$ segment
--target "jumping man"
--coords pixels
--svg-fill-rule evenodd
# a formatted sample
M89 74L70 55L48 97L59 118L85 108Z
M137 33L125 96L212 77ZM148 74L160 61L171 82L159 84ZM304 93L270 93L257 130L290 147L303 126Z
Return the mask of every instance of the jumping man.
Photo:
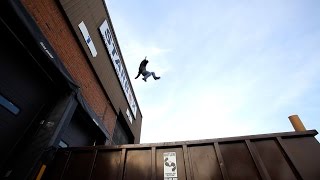
M140 63L138 75L134 78L137 79L140 75L141 74L145 77L141 78L146 82L147 79L151 74L155 80L161 79L159 78L161 77L157 77L154 72L150 72L146 70L146 66L149 61L146 59L147 55L144 60Z

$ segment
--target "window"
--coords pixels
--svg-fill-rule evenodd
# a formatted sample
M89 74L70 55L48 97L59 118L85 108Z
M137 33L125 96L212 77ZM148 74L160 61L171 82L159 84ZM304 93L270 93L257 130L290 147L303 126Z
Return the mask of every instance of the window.
M15 115L17 115L20 111L20 109L7 99L1 95L0 96L0 105L1 105Z

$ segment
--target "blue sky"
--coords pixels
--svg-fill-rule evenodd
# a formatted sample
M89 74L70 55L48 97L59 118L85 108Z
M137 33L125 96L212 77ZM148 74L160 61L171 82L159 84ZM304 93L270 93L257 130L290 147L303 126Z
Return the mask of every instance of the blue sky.
M137 1L108 0L107 5L122 53L143 117L141 143L204 139L278 132L294 131L287 117L293 114L298 114L307 129L319 129L320 123L320 0L267 0L263 1L235 0L231 1L205 0L199 1L193 0L175 1L163 0ZM134 79L138 71L138 67L144 56L148 56L149 63L147 69L162 77L156 82L150 77L146 83L141 78Z

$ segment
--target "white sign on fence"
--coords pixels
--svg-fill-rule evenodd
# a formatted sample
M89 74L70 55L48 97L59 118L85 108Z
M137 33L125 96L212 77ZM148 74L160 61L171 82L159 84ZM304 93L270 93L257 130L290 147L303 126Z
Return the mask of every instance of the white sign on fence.
M164 180L178 180L177 168L176 157L176 153L174 152L165 152L164 154L163 152L164 162Z

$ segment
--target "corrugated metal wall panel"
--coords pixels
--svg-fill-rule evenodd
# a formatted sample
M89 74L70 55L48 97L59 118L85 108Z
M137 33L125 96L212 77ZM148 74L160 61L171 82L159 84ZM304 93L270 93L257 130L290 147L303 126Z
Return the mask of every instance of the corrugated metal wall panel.
M236 143L220 144L220 148L222 156L224 160L228 175L229 179L247 180L250 179L250 180L261 179L259 175L256 167L248 149L245 143L246 142L234 142Z
M272 140L255 141L254 144L263 162L263 163L270 175L270 178L274 180L292 180L296 179L294 173L282 152L280 147L279 146L276 141L271 139ZM277 162L277 166L274 165L275 162Z
M206 145L202 146L193 146L189 147L189 153L191 165L191 170L193 175L193 179L201 180L210 179L221 180L223 179L217 155L216 154L215 149L213 145Z
M128 180L136 179L143 180L150 180L151 178L151 149L146 149L141 150L129 150L127 151L126 160L125 166L123 179Z
M68 165L66 167L65 171L63 175L63 179L90 179L91 175L92 166L95 159L95 155L94 151L75 151L70 154L70 157L68 161Z
M118 177L118 170L120 166L121 152L121 150L113 151L107 151L109 150L103 151L103 150L98 152L96 160L94 169L92 175L92 179L100 180L112 180L117 179L114 177Z
M46 179L51 180L61 179L67 164L69 158L70 152L66 151L58 151L56 155L54 160L51 163L51 164L50 168L48 168L44 177L42 178Z
M320 147L318 141L313 137L302 137L298 140L294 138L283 138L284 145L285 145L287 149L287 153L292 161L297 170L303 179L314 180L319 180L320 178L320 155L319 157L320 151ZM316 174L318 176L313 176Z
M76 169L80 170L84 173L83 177L91 177L91 179L141 179L164 180L164 166L167 166L164 157L164 153L174 152L176 156L176 164L171 166L171 168L177 167L177 176L179 180L213 180L242 179L246 180L259 179L267 180L274 179L289 180L300 179L319 179L320 173L318 170L320 166L320 145L314 137L318 132L314 131L282 133L217 139L193 141L150 144L132 145L71 148L61 149L54 159L59 159L61 155L65 156L62 152L71 153L71 158L73 153L77 153L76 164L73 159L63 164L58 164L62 167L68 167L75 170L73 171L66 169L69 178L76 178L79 174L74 174ZM53 170L58 169L58 175L60 171L56 163L52 163L48 169L48 173L52 173ZM91 155L82 155L78 154L79 150L86 152ZM93 168L92 174L89 170ZM85 161L78 159L83 159L84 157ZM97 152L96 156L93 155Z

